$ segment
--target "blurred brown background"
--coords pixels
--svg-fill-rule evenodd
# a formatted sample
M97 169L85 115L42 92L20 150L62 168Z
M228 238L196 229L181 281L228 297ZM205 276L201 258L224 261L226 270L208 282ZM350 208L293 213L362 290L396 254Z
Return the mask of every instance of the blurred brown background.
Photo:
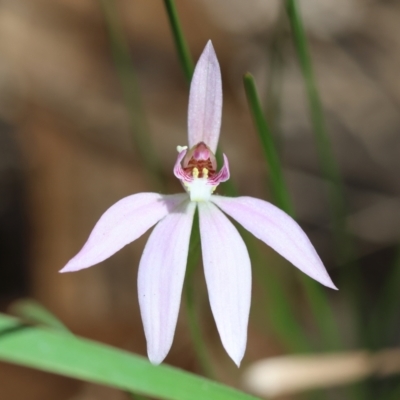
M152 190L131 140L131 126L113 61L102 8L97 0L1 0L0 5L0 303L3 311L12 300L21 296L33 296L52 311L76 333L145 354L145 344L138 307L136 289L137 266L147 235L97 267L74 274L59 275L57 271L79 250L97 219L109 206L122 197L136 192ZM309 36L314 63L334 150L344 178L350 209L348 223L362 257L367 279L372 282L385 272L386 263L400 235L400 111L400 3L395 1L351 0L300 0ZM232 176L243 195L269 198L267 187L268 173L246 103L242 82L243 73L250 70L255 76L273 126L279 134L285 172L300 220L328 266L334 258L325 185L320 175L303 82L279 0L202 0L190 1L177 0L178 10L193 57L197 58L208 39L212 39L221 64L224 88L224 103L221 144L230 159ZM117 6L124 25L137 77L144 113L138 116L145 120L166 175L169 193L181 190L172 173L177 145L185 145L188 90L177 57L162 0L118 0ZM124 399L125 395L115 391L0 363L0 400L58 400ZM192 370L197 370L183 314L167 362ZM206 332L222 379L233 384L236 372L223 353L207 307L207 298L204 294L204 318L211 323ZM281 344L272 336L266 338L251 324L247 355L248 360L279 353ZM271 258L266 267L273 268L277 258L265 250ZM279 107L271 101L271 93L278 93Z

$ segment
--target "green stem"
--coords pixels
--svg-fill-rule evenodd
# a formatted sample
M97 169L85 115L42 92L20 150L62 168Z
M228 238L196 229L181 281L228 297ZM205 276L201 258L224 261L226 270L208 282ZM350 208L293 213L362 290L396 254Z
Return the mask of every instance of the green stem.
M355 321L361 345L366 345L366 336L363 322L360 318L364 294L362 290L360 270L355 259L355 254L352 241L346 229L346 206L343 187L338 166L337 166L326 127L324 113L315 78L305 30L303 24L297 0L285 0L286 10L292 30L292 34L305 84L315 139L322 173L329 185L329 199L335 244L337 263L342 266L342 278L341 287L345 288L350 298L353 317ZM354 398L364 398L365 388L359 384L353 391Z
M293 34L294 43L298 56L305 83L312 123L316 141L318 153L323 175L329 181L329 199L331 207L332 217L334 228L338 260L339 264L347 264L352 257L352 252L346 232L345 221L345 213L346 207L343 194L343 189L338 167L335 161L329 137L327 133L323 109L318 90L314 73L306 35L299 9L297 0L286 0L286 8Z
M200 255L200 240L198 228L192 228L191 244L193 251L189 252L187 271L185 282L185 299L188 318L188 322L194 347L200 364L204 373L210 377L214 376L207 352L202 339L201 331L198 319L195 312L194 297L193 270L198 262ZM187 83L189 86L194 70L194 63L189 51L189 47L185 38L183 32L174 0L164 0L164 2L178 55L179 61ZM227 181L221 186L223 191L230 195L234 195L236 191L231 181ZM221 165L222 159L222 155L219 148L216 155L219 165Z
M290 200L288 192L285 186L283 174L278 154L275 146L274 139L264 116L258 95L256 89L254 79L250 73L246 73L243 79L247 97L251 113L256 126L265 156L270 169L270 176L273 195L276 203L287 213L292 216L294 215L294 210Z
M139 95L139 91L134 68L128 44L122 28L116 5L114 0L99 0L101 5L110 41L113 59L121 86L125 103L128 109L134 145L155 187L162 191L164 187L163 180L163 175L155 152L151 141L147 124L143 117L145 115Z
M253 76L249 73L244 75L244 85L251 113L253 117L266 159L269 166L272 191L277 205L294 218L294 210L284 178L281 164L271 131L264 116L255 84ZM333 350L341 347L340 335L332 309L325 294L319 285L304 275L299 275L309 303L313 312L314 317L318 324L320 331L324 338L325 343Z
M281 284L272 278L263 264L261 268L260 256L258 251L250 239L248 234L241 232L246 242L255 268L258 272L266 291L268 299L266 303L268 312L267 313L271 321L271 326L275 331L288 349L299 351L307 351L310 347L306 338L296 319L292 308L284 294L285 293ZM188 47L182 31L175 5L173 0L167 0L165 3L170 21L181 66L189 85L193 72L193 62L187 49ZM236 196L238 192L232 180L221 184L222 191L229 196ZM222 161L222 153L219 147L216 154L218 164L221 165ZM194 326L190 330L194 332Z
M187 266L184 287L184 292L186 304L186 308L188 319L188 323L196 355L205 376L212 379L215 377L209 355L202 335L198 317L197 316L195 304L195 279L194 275L196 266L199 264L201 247L200 242L200 237L198 216L198 212L196 211L193 224L190 241L188 261Z
M194 63L189 51L189 48L185 39L178 15L175 3L173 0L164 0L164 4L167 12L175 44L178 54L179 60L187 82L190 83L193 74L194 68Z

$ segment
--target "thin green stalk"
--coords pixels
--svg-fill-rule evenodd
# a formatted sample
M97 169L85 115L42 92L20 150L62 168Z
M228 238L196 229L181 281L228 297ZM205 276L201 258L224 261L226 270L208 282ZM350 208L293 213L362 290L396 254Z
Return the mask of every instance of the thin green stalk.
M122 90L125 103L128 109L134 144L143 163L155 187L162 191L164 187L163 175L155 152L150 138L148 126L143 116L145 115L139 95L139 91L134 68L128 44L122 28L115 2L115 0L99 0L103 13L110 41L113 58Z
M266 303L269 317L271 321L271 326L288 349L295 351L306 351L311 348L295 316L293 309L284 294L285 292L279 281L271 279L271 275L265 267L261 265L259 253L249 237L248 233L241 230L242 235L245 239L253 264L258 272L265 287L268 299ZM164 2L166 5L175 43L179 57L180 63L188 84L190 84L191 77L193 73L193 62L188 49L187 43L183 34L174 2L174 0L169 0ZM221 184L222 191L229 196L237 196L238 192L232 180L230 180ZM222 165L222 153L220 147L216 154L218 164ZM168 11L169 7L173 12Z
M293 34L294 43L298 56L305 83L311 117L322 173L329 183L329 199L330 203L335 236L338 260L338 264L347 264L352 257L352 250L346 233L345 220L345 213L346 207L343 193L343 189L338 166L337 166L326 127L323 109L318 90L314 73L306 35L299 9L297 0L286 0L286 8Z
M196 266L199 264L201 247L200 242L200 237L198 216L198 212L196 210L191 234L188 259L184 287L185 300L188 319L188 323L196 355L204 374L210 379L214 379L215 375L212 366L209 353L205 344L205 340L203 339L199 322L196 311L195 302L195 294L194 275Z
M181 67L188 85L190 84L194 70L194 63L187 43L181 25L174 0L164 0L164 4L166 9L174 40L174 41ZM226 194L230 196L236 196L237 192L234 185L231 180L230 180L221 184L221 187ZM223 158L221 149L218 147L216 154L218 164L221 165Z
M184 294L188 318L188 323L196 355L204 373L209 377L213 377L214 375L206 348L203 341L199 322L195 310L194 298L193 271L199 260L200 254L200 241L198 223L196 228L192 228L191 243L191 250L189 253L187 270L185 284ZM174 0L164 0L164 4L166 9L181 67L188 85L190 84L194 70L194 63L190 53L188 45L183 33L181 25ZM235 189L231 182L225 182L221 189L227 194L231 195L235 194ZM222 155L219 148L216 155L219 165L221 165ZM196 215L195 221L198 219Z
M294 214L294 210L290 200L288 192L286 188L278 154L275 146L274 139L265 118L264 117L261 105L257 93L253 76L249 73L246 73L243 79L247 97L251 113L256 126L265 156L270 168L270 176L273 195L276 203L292 217Z
M175 43L175 46L177 50L179 59L187 82L190 83L193 74L194 68L194 64L191 56L189 50L189 48L185 39L178 15L175 3L173 0L164 0L164 3L168 16Z
M294 210L284 178L281 164L271 131L264 116L255 84L253 76L249 73L244 75L244 85L251 113L253 117L266 159L269 166L272 191L277 205L294 218ZM318 324L320 331L324 338L325 343L333 350L341 347L340 335L336 324L336 320L325 294L318 284L301 274L301 283L306 294L313 313L314 317Z
M345 197L339 170L335 160L326 127L322 104L319 94L314 73L305 30L303 24L297 0L285 0L286 10L292 30L292 34L305 84L315 139L322 172L329 184L329 199L338 265L343 266L342 270L345 277L341 286L346 287L353 304L353 317L356 321L360 341L364 346L366 342L366 336L363 329L364 322L360 320L363 292L362 293L360 271L355 261L353 245L346 229L346 223L345 219L346 211ZM360 385L352 390L353 397L365 399L365 387Z

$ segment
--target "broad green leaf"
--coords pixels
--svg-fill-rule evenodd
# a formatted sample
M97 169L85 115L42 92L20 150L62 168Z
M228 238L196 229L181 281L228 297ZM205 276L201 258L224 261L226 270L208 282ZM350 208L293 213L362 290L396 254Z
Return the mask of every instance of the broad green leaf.
M47 328L25 325L15 318L0 313L0 360L87 381L110 386L126 391L130 391L156 397L160 399L181 400L254 400L255 397L242 393L232 388L223 385L165 365L157 366L152 365L144 358L116 348Z

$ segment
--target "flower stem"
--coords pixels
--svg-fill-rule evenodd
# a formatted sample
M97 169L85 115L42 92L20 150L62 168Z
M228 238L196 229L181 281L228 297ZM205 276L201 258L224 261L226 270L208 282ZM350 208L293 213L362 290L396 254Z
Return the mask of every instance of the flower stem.
M368 336L364 328L365 323L362 319L362 307L366 300L366 294L362 289L361 269L357 262L353 243L346 226L346 205L343 187L338 166L335 159L327 131L322 103L318 91L306 34L302 20L297 0L285 0L286 10L292 30L292 34L305 84L312 124L322 173L328 183L329 199L337 262L341 269L340 287L344 290L349 300L349 307L360 342L363 346L368 346ZM357 392L361 386L359 386L353 391Z
M189 48L182 29L174 0L164 0L164 4L166 9L174 40L175 46L177 50L179 61L187 83L189 86L191 81L194 70L194 63L190 53ZM221 187L226 194L230 196L234 196L237 195L237 191L231 179L221 184ZM218 165L222 165L223 158L221 149L218 147L216 154Z
M249 105L264 152L265 157L269 166L270 172L272 191L274 197L277 205L294 218L294 210L284 178L281 164L271 131L264 116L255 84L253 76L248 72L243 78L246 93ZM333 350L341 348L341 342L338 328L336 324L336 320L325 294L318 284L307 277L299 274L301 282L318 325L327 345Z
M207 352L202 338L201 331L195 309L194 298L193 271L199 260L200 254L200 240L198 226L192 229L192 233L191 240L185 284L184 292L190 332L197 356L199 362L205 374L210 377L214 376ZM164 4L166 9L174 40L175 46L177 50L179 61L187 83L189 86L191 81L194 70L194 63L190 53L189 48L182 29L174 0L164 0ZM234 186L230 180L221 185L223 190L228 194L232 195L236 193ZM219 148L216 155L218 164L222 166L222 154ZM195 221L198 219L196 215Z
M352 258L353 252L348 235L346 231L345 220L346 206L344 198L344 192L338 166L335 159L329 137L327 132L323 108L317 87L316 81L309 50L308 43L297 0L286 0L286 9L293 35L293 38L305 84L309 105L310 112L322 173L329 183L329 198L337 250L338 264L342 265L349 262Z
M214 379L215 375L210 361L210 357L201 334L201 330L198 319L196 315L195 302L195 295L194 274L196 266L199 264L201 247L200 242L198 211L196 210L191 234L187 267L186 272L184 288L188 321L190 331L196 355L204 374L209 378Z
M269 165L272 191L275 201L282 209L290 215L294 217L294 210L290 200L289 195L284 182L283 174L279 158L271 131L264 116L256 88L253 76L249 73L246 73L243 79L246 93L251 113L256 126L265 156L266 159Z
M143 116L145 115L139 94L139 91L134 68L128 44L122 28L116 5L114 0L99 0L103 13L110 41L112 54L117 73L121 86L125 103L128 109L134 145L155 187L161 191L164 189L163 176L156 154L152 145L147 124Z
M257 249L253 244L247 233L241 230L242 235L245 239L247 245L254 265L260 274L260 278L266 288L268 298L267 305L268 315L271 321L271 326L289 349L297 351L305 351L310 347L295 317L291 306L283 294L284 290L278 281L270 278L269 274L265 268L261 266L259 253ZM193 62L188 49L187 43L184 36L174 2L174 0L165 0L165 4L172 29L180 63L187 82L189 85L193 72ZM220 184L222 189L228 196L235 196L238 192L232 180ZM222 165L222 153L220 147L216 154L218 165ZM198 335L195 331L195 326L191 327L193 341L197 340L193 337ZM186 302L190 304L190 299L186 298Z
M175 44L178 54L179 60L187 82L190 83L193 73L194 69L194 65L193 60L190 54L188 45L184 36L182 28L179 19L176 7L174 0L164 0L164 4L167 12Z

